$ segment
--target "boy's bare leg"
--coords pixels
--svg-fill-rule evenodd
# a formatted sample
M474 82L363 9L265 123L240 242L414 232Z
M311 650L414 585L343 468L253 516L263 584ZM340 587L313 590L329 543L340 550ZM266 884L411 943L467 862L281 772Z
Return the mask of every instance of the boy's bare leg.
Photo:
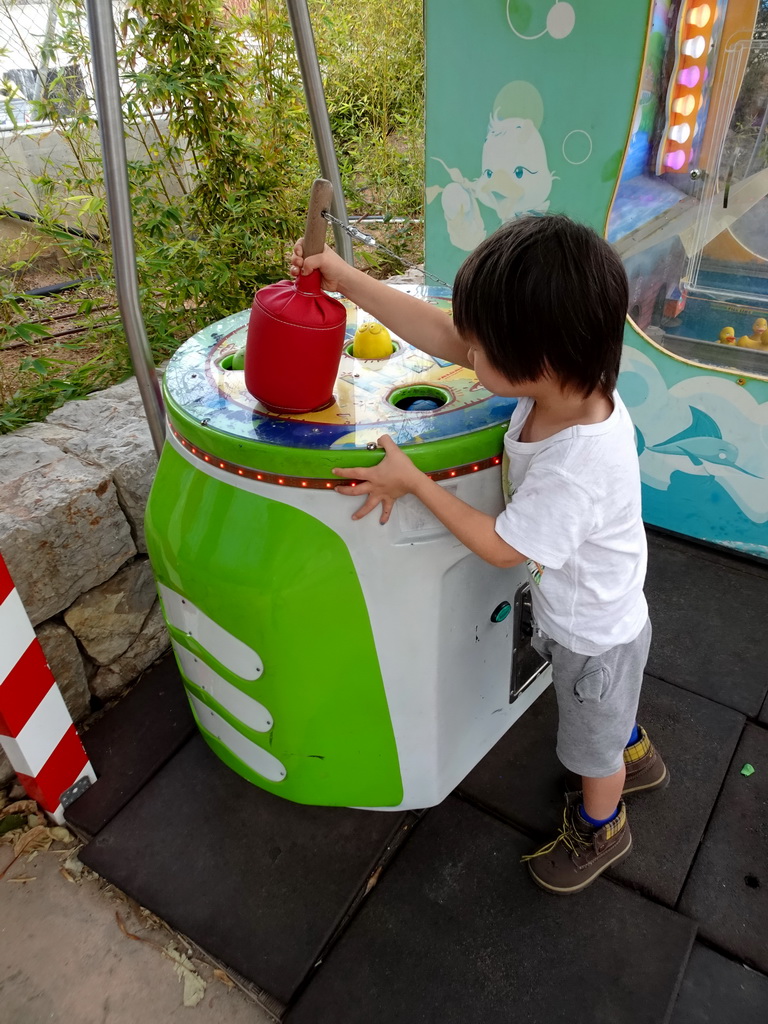
M616 809L620 801L625 779L626 769L622 763L621 768L611 776L600 778L582 777L583 806L587 814L594 820L601 821L610 817Z

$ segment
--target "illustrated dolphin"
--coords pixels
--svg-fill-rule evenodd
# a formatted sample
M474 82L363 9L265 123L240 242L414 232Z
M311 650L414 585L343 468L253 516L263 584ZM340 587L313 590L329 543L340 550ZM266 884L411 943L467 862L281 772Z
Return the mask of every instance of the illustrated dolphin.
M708 463L727 466L752 477L763 478L737 465L738 449L734 444L723 440L718 424L707 414L697 408L689 406L692 421L689 427L656 445L646 445L643 434L635 427L637 451L639 456L646 450L662 454L678 455L688 458L695 465L699 466Z

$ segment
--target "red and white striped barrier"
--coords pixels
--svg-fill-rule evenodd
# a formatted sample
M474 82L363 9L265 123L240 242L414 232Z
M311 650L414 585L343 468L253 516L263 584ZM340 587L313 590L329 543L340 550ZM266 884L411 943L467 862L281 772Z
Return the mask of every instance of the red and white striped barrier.
M96 777L59 689L4 561L0 555L0 743L26 792L57 822L63 822L62 794L84 776L92 782Z

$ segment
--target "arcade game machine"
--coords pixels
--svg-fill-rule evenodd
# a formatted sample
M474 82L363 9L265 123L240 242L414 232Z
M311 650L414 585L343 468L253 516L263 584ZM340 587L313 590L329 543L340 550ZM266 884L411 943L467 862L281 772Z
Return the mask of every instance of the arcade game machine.
M332 467L367 465L382 458L375 440L387 431L425 472L474 506L496 515L503 507L500 473L502 439L515 401L489 395L467 369L429 357L393 336L383 350L359 358L352 352L359 330L379 334L366 315L347 303L346 336L331 401L316 411L283 414L261 404L247 389L240 355L248 334L249 311L236 314L196 334L171 358L163 381L169 429L147 510L147 542L167 623L193 713L207 743L234 771L270 792L301 803L387 809L428 807L444 798L548 685L551 673L532 648L527 569L496 569L469 552L415 498L400 499L384 527L375 514L353 523L354 499L336 495ZM447 291L418 289L420 297L451 312ZM282 357L281 380L299 371L288 350Z
M636 425L647 523L763 558L768 558L768 210L768 143L765 112L768 95L768 19L759 0L627 0L623 3L507 2L448 6L427 0L427 167L426 268L449 281L466 254L501 223L528 212L563 212L594 227L616 245L627 267L631 295L619 389ZM466 74L456 76L452 41L461 37ZM531 324L526 341L536 338L536 324Z
M626 161L607 231L624 258L630 280L630 325L619 388L636 424L644 491L644 516L649 523L764 558L768 557L768 216L768 138L765 133L768 92L768 12L757 0L732 0L726 3L656 0L649 36L641 90Z

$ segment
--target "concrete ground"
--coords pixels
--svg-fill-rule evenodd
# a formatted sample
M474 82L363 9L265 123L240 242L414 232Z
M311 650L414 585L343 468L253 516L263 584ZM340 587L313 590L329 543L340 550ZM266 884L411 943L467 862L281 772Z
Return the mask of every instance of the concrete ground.
M73 844L56 843L50 850L38 853L29 863L25 856L13 864L0 882L0 1020L5 1024L138 1024L164 1024L183 1020L187 1024L263 1024L273 1019L234 984L223 971L193 955L180 965L173 957L187 954L188 944L152 915L86 869L78 880L71 866L61 873ZM0 874L14 857L11 846L0 845ZM185 1005L185 991L189 1002L202 995L195 1006Z
M58 871L68 852L45 852L2 873L11 855L6 837L0 848L0 1024L40 1024L45 1021L163 1024L167 1021L269 1021L247 992L286 1024L550 1024L761 1024L768 1020L768 702L767 565L651 531L647 592L655 629L639 716L665 758L673 782L665 791L630 797L634 853L575 899L565 900L538 891L519 864L521 856L552 835L562 815L562 768L555 757L556 705L551 689L542 695L442 804L421 814L296 805L247 783L214 755L195 727L174 662L161 658L123 699L91 726L83 739L99 780L66 810L69 825L88 840L79 857L100 875L73 882ZM187 942L112 888L120 887L219 960L243 991L227 988L223 972L196 950L186 987L207 981L203 997L193 1009L186 1008L178 961Z

